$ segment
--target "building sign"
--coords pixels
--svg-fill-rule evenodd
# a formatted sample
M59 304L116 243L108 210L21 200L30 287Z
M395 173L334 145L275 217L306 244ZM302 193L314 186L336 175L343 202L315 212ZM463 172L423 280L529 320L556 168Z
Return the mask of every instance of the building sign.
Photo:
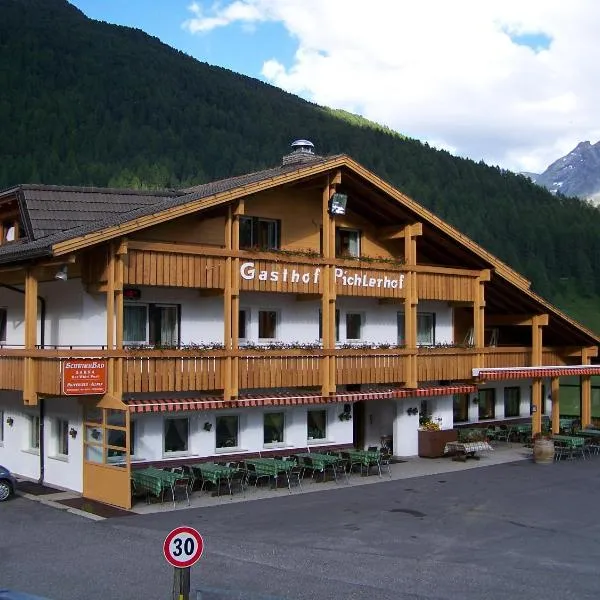
M317 267L310 270L299 270L295 268L283 268L279 270L263 270L257 269L254 262L245 262L240 265L240 275L244 280L253 281L251 280L291 283L318 284L321 276L321 268ZM403 288L405 275L401 273L396 277L372 277L361 272L344 269L339 267L334 269L335 283L344 286L353 287L399 289Z
M107 364L105 360L101 359L91 359L83 358L62 361L62 390L64 395L89 395L93 394L97 395L106 393L107 383Z

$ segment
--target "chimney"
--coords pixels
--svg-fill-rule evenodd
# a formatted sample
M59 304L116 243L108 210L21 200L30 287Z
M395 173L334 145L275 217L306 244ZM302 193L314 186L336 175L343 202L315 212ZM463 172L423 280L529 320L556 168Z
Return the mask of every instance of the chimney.
M283 156L282 164L285 166L292 164L300 164L312 161L320 157L314 153L314 143L304 139L299 139L291 143L292 152Z

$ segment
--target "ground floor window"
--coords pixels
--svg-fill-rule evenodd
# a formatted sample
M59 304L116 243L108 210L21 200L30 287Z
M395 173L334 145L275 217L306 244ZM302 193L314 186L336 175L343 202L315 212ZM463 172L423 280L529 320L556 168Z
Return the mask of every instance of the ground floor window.
M38 415L33 415L29 417L29 449L34 450L39 450L40 444L40 419Z
M495 419L495 389L487 389L485 390L480 390L478 395L479 403L479 420Z
M309 410L307 413L307 436L308 440L325 440L327 437L327 412L324 408L319 410Z
M239 446L239 417L236 415L229 415L225 416L216 416L216 449L229 448L234 448Z
M464 422L469 420L469 394L455 394L453 397L453 420L455 423Z
M275 412L273 413L265 413L263 417L264 445L265 444L283 443L284 439L284 432L285 420L283 412Z
M167 418L164 423L164 453L176 453L187 452L189 449L189 420L186 418Z
M4 412L0 410L0 446L4 441Z
M520 387L505 387L504 390L504 417L518 417L520 414Z
M54 430L53 435L55 443L55 451L58 456L68 456L69 452L69 426L68 421L61 419L56 419L54 423Z

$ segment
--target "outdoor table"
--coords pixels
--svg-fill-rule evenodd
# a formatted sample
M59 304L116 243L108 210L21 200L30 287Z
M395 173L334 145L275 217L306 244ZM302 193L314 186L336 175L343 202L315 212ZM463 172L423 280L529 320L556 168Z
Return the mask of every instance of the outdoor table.
M193 470L194 472L199 473L202 479L202 490L206 481L215 485L217 489L217 496L220 492L220 484L221 480L228 480L238 469L215 463L200 463L198 464L189 465Z
M161 502L164 498L164 490L171 490L173 503L175 503L175 482L181 480L190 478L180 473L176 473L159 469L155 467L148 467L144 469L137 469L132 471L132 477L136 486L146 490L148 493L161 498Z
M572 448L579 448L585 446L585 437L579 436L557 435L553 435L552 439L557 441L562 442L566 445Z
M481 458L475 454L478 452L493 451L493 447L486 441L472 442L455 442L447 442L444 449L444 454L453 454L453 460L465 461L469 458L473 458L478 461Z
M286 474L295 466L295 462L291 460L284 460L272 458L254 458L245 460L245 464L253 465L255 472L259 475L263 475L273 477L275 481L275 487L277 487L277 480L278 474L282 472Z
M380 465L381 455L379 451L357 450L349 450L343 452L347 455L351 464L359 464L361 467L361 476L362 474L362 467L366 467L368 476L369 472L369 468L373 466L377 466L380 478L381 476L381 472Z
M574 435L585 437L596 438L600 438L600 429L581 429Z

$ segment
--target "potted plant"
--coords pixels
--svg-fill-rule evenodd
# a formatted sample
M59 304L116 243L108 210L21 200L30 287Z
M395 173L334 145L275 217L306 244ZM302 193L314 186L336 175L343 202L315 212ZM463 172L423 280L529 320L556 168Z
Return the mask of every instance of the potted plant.
M430 415L420 415L420 424L418 434L418 453L419 457L437 458L444 456L444 451L446 443L453 441L457 441L457 430L442 430L440 426L439 422L433 420Z
M554 441L549 432L538 432L533 437L533 458L535 463L540 464L550 464L554 462L554 453L555 455Z

